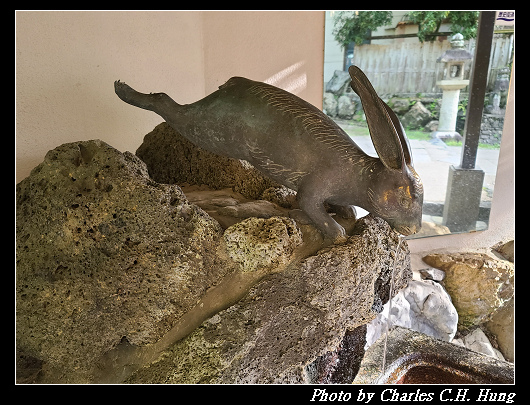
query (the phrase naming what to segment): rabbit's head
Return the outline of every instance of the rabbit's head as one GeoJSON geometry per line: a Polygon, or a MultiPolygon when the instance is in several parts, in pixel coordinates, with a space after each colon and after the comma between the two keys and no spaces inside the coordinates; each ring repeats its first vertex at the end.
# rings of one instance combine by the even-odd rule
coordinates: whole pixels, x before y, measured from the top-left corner
{"type": "Polygon", "coordinates": [[[384,219],[398,232],[404,235],[408,235],[418,232],[421,227],[423,196],[423,186],[421,180],[413,167],[410,147],[403,128],[395,113],[378,96],[364,73],[357,66],[350,66],[349,71],[352,80],[350,84],[352,88],[360,97],[366,117],[373,144],[382,164],[381,170],[370,184],[368,191],[368,210],[374,214],[384,219]]]}

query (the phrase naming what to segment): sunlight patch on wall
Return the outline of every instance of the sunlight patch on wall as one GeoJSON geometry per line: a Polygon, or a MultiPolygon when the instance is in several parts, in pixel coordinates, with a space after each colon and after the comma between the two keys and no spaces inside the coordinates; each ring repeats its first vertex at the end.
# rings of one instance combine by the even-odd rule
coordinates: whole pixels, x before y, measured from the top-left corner
{"type": "Polygon", "coordinates": [[[264,81],[265,83],[270,84],[283,89],[294,94],[298,94],[304,90],[307,86],[307,76],[305,72],[301,72],[300,70],[305,63],[305,59],[286,68],[271,76],[264,81]]]}

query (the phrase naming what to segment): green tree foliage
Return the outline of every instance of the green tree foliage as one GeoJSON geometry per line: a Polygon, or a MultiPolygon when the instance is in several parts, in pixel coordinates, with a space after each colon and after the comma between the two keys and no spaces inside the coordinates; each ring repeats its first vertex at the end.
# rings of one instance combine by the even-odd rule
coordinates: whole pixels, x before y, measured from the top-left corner
{"type": "MultiPolygon", "coordinates": [[[[419,25],[418,38],[423,43],[426,39],[432,41],[436,38],[431,34],[438,33],[442,22],[449,22],[451,25],[451,33],[461,33],[465,39],[475,38],[477,33],[479,11],[412,11],[408,13],[408,21],[419,25]]],[[[333,33],[337,41],[345,47],[351,42],[355,42],[356,45],[361,45],[371,34],[371,32],[382,26],[392,23],[392,11],[339,11],[334,16],[334,28],[333,33]]]]}
{"type": "Polygon", "coordinates": [[[451,11],[449,14],[449,19],[451,23],[451,31],[454,33],[460,32],[464,37],[464,39],[476,38],[477,34],[478,25],[479,11],[451,11]]]}
{"type": "Polygon", "coordinates": [[[334,16],[334,28],[333,33],[337,41],[345,47],[351,42],[355,42],[357,45],[361,45],[366,38],[372,33],[370,32],[380,27],[391,23],[392,19],[392,11],[339,11],[334,16]]]}
{"type": "Polygon", "coordinates": [[[423,43],[426,39],[431,41],[436,38],[430,34],[438,32],[441,24],[446,21],[451,23],[451,32],[455,33],[459,32],[463,35],[465,39],[475,38],[477,33],[479,11],[412,11],[408,13],[408,20],[419,25],[418,38],[423,43]]]}

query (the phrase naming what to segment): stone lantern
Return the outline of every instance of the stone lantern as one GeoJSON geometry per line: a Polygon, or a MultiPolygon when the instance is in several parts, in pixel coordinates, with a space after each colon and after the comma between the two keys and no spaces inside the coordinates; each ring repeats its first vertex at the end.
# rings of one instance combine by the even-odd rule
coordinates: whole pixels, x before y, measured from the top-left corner
{"type": "Polygon", "coordinates": [[[468,78],[469,72],[468,67],[473,57],[473,55],[464,49],[464,43],[462,34],[457,33],[450,39],[451,48],[443,53],[437,60],[437,80],[436,85],[442,89],[443,93],[439,122],[437,131],[433,132],[432,136],[443,139],[448,138],[462,139],[456,130],[456,123],[460,90],[468,86],[469,82],[468,78]]]}

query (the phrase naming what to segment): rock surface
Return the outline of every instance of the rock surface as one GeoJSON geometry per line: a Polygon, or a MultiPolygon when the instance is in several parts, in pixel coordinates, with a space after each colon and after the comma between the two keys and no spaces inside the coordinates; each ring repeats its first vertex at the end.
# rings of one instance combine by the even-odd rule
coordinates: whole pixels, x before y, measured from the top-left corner
{"type": "Polygon", "coordinates": [[[514,321],[515,323],[514,308],[514,298],[512,298],[492,316],[491,320],[487,322],[483,325],[488,331],[496,337],[499,349],[504,357],[507,361],[514,362],[514,336],[515,328],[514,321]]]}
{"type": "Polygon", "coordinates": [[[389,303],[385,304],[383,311],[371,322],[367,326],[367,346],[373,344],[387,329],[389,323],[390,327],[399,326],[414,330],[443,341],[451,341],[456,334],[458,321],[458,314],[452,303],[451,298],[440,284],[429,280],[421,281],[411,280],[407,287],[400,291],[392,300],[392,308],[390,314],[390,323],[388,317],[389,303]]]}
{"type": "Polygon", "coordinates": [[[181,315],[193,307],[206,290],[215,285],[232,269],[223,264],[214,252],[223,234],[219,224],[198,207],[189,203],[178,186],[155,183],[149,177],[144,163],[128,152],[121,153],[100,140],[64,144],[49,152],[42,163],[33,170],[30,176],[17,185],[16,237],[17,257],[17,344],[21,364],[42,363],[42,368],[35,377],[40,382],[87,382],[92,371],[91,367],[100,355],[116,346],[124,338],[133,345],[146,345],[157,341],[181,315]]]}
{"type": "Polygon", "coordinates": [[[439,124],[439,120],[431,120],[425,125],[424,130],[428,132],[435,132],[438,128],[439,124]]]}
{"type": "Polygon", "coordinates": [[[352,119],[355,112],[355,106],[354,102],[352,102],[351,98],[345,95],[343,95],[338,98],[337,105],[337,115],[339,118],[346,119],[352,119]]]}
{"type": "Polygon", "coordinates": [[[405,114],[411,108],[411,104],[410,99],[405,98],[393,97],[387,101],[389,102],[387,103],[394,113],[400,116],[405,114]]]}
{"type": "Polygon", "coordinates": [[[337,116],[338,106],[338,104],[334,94],[329,92],[325,92],[323,98],[323,110],[328,116],[333,117],[337,116]]]}
{"type": "Polygon", "coordinates": [[[188,185],[181,188],[190,202],[197,205],[218,221],[224,230],[225,229],[247,218],[253,217],[262,218],[269,218],[273,216],[280,216],[289,217],[290,210],[284,206],[296,205],[296,193],[292,190],[285,188],[269,188],[263,192],[263,196],[264,200],[254,200],[246,198],[241,194],[233,191],[231,188],[227,188],[219,190],[214,190],[207,186],[188,185]]]}
{"type": "Polygon", "coordinates": [[[424,257],[423,261],[429,265],[445,271],[446,276],[443,283],[447,291],[451,297],[459,315],[459,328],[463,330],[469,329],[489,320],[495,312],[511,299],[514,293],[514,264],[504,260],[499,260],[483,253],[448,253],[446,254],[431,254],[424,257]]]}
{"type": "Polygon", "coordinates": [[[481,329],[482,328],[478,328],[473,331],[469,333],[463,338],[458,338],[453,340],[452,343],[476,352],[484,354],[502,361],[506,361],[503,355],[499,350],[495,349],[486,335],[481,329]]]}
{"type": "Polygon", "coordinates": [[[419,237],[430,236],[449,234],[451,233],[450,229],[446,226],[432,222],[428,221],[422,221],[422,227],[419,232],[414,235],[419,238],[419,237]]]}
{"type": "Polygon", "coordinates": [[[514,261],[514,240],[511,240],[505,243],[499,243],[492,247],[492,249],[502,257],[509,261],[513,263],[514,261]]]}
{"type": "MultiPolygon", "coordinates": [[[[514,296],[500,308],[484,326],[491,333],[496,336],[497,341],[500,351],[506,360],[512,362],[514,361],[514,335],[515,327],[514,323],[515,319],[514,308],[514,296]]],[[[513,239],[505,243],[501,242],[492,247],[494,253],[507,260],[513,263],[514,261],[514,241],[513,239]]]]}
{"type": "Polygon", "coordinates": [[[498,350],[494,349],[485,333],[480,329],[482,328],[477,328],[472,332],[466,335],[463,339],[463,343],[465,347],[471,350],[493,357],[503,361],[505,360],[501,353],[498,350]]]}
{"type": "Polygon", "coordinates": [[[422,279],[424,279],[436,281],[443,281],[445,278],[445,272],[439,269],[433,268],[426,268],[419,270],[419,271],[421,275],[422,279]]]}
{"type": "Polygon", "coordinates": [[[339,70],[335,70],[333,76],[326,85],[325,91],[333,94],[340,95],[344,93],[349,86],[351,79],[350,75],[348,71],[339,70]]]}
{"type": "Polygon", "coordinates": [[[336,350],[328,352],[315,360],[307,369],[311,382],[318,384],[348,384],[352,382],[358,371],[365,352],[366,334],[366,325],[362,325],[352,330],[348,330],[339,346],[336,350]]]}
{"type": "Polygon", "coordinates": [[[302,236],[294,220],[292,219],[275,217],[268,220],[257,218],[249,218],[240,223],[234,225],[227,229],[223,236],[226,250],[230,259],[239,264],[242,272],[256,271],[259,267],[272,267],[277,268],[287,264],[296,247],[302,244],[302,236]]]}
{"type": "MultiPolygon", "coordinates": [[[[54,383],[120,382],[129,376],[129,382],[346,382],[354,376],[345,365],[360,362],[364,336],[357,329],[375,317],[389,297],[389,285],[398,237],[385,221],[368,215],[346,228],[352,235],[346,243],[322,249],[322,240],[312,225],[299,225],[285,214],[286,208],[274,205],[284,216],[240,218],[224,230],[217,221],[187,199],[179,185],[159,184],[150,178],[145,164],[133,154],[120,152],[99,140],[64,144],[49,152],[43,162],[17,186],[17,307],[17,382],[54,383]]],[[[170,154],[148,169],[167,181],[173,176],[183,176],[185,182],[207,179],[212,187],[233,187],[248,195],[272,195],[288,204],[292,194],[276,188],[271,193],[269,180],[252,175],[254,169],[237,160],[224,174],[205,176],[200,170],[220,169],[220,163],[193,150],[180,170],[189,170],[185,175],[170,168],[165,173],[162,168],[177,159],[170,154]]],[[[402,243],[403,253],[394,277],[395,292],[404,287],[412,276],[407,245],[402,243]]],[[[155,157],[155,147],[167,147],[173,135],[163,123],[148,136],[159,140],[141,146],[155,157]]],[[[242,204],[231,196],[220,196],[204,204],[224,208],[242,204]]],[[[180,149],[175,155],[186,156],[180,149]]]]}
{"type": "Polygon", "coordinates": [[[409,111],[402,116],[401,121],[404,128],[416,129],[420,129],[429,122],[433,118],[430,112],[422,103],[418,101],[411,107],[409,111]]]}
{"type": "MultiPolygon", "coordinates": [[[[135,372],[126,382],[135,383],[310,383],[319,381],[318,364],[322,356],[334,357],[328,352],[335,352],[347,335],[347,331],[352,331],[375,317],[382,303],[388,300],[389,288],[388,283],[392,270],[394,252],[397,246],[398,237],[383,220],[367,216],[358,221],[354,233],[345,244],[326,248],[298,263],[294,263],[281,272],[270,274],[250,290],[249,294],[236,304],[208,319],[190,335],[167,350],[154,362],[135,372]]],[[[395,289],[403,288],[411,277],[409,254],[396,268],[395,289]]],[[[408,252],[408,247],[402,246],[403,251],[408,252]]]]}
{"type": "Polygon", "coordinates": [[[279,184],[267,178],[246,161],[219,156],[197,147],[179,134],[164,121],[146,135],[142,144],[135,153],[147,166],[149,174],[154,181],[166,184],[181,184],[206,185],[214,189],[231,188],[235,191],[250,199],[260,199],[264,191],[272,187],[284,187],[279,184]]]}

